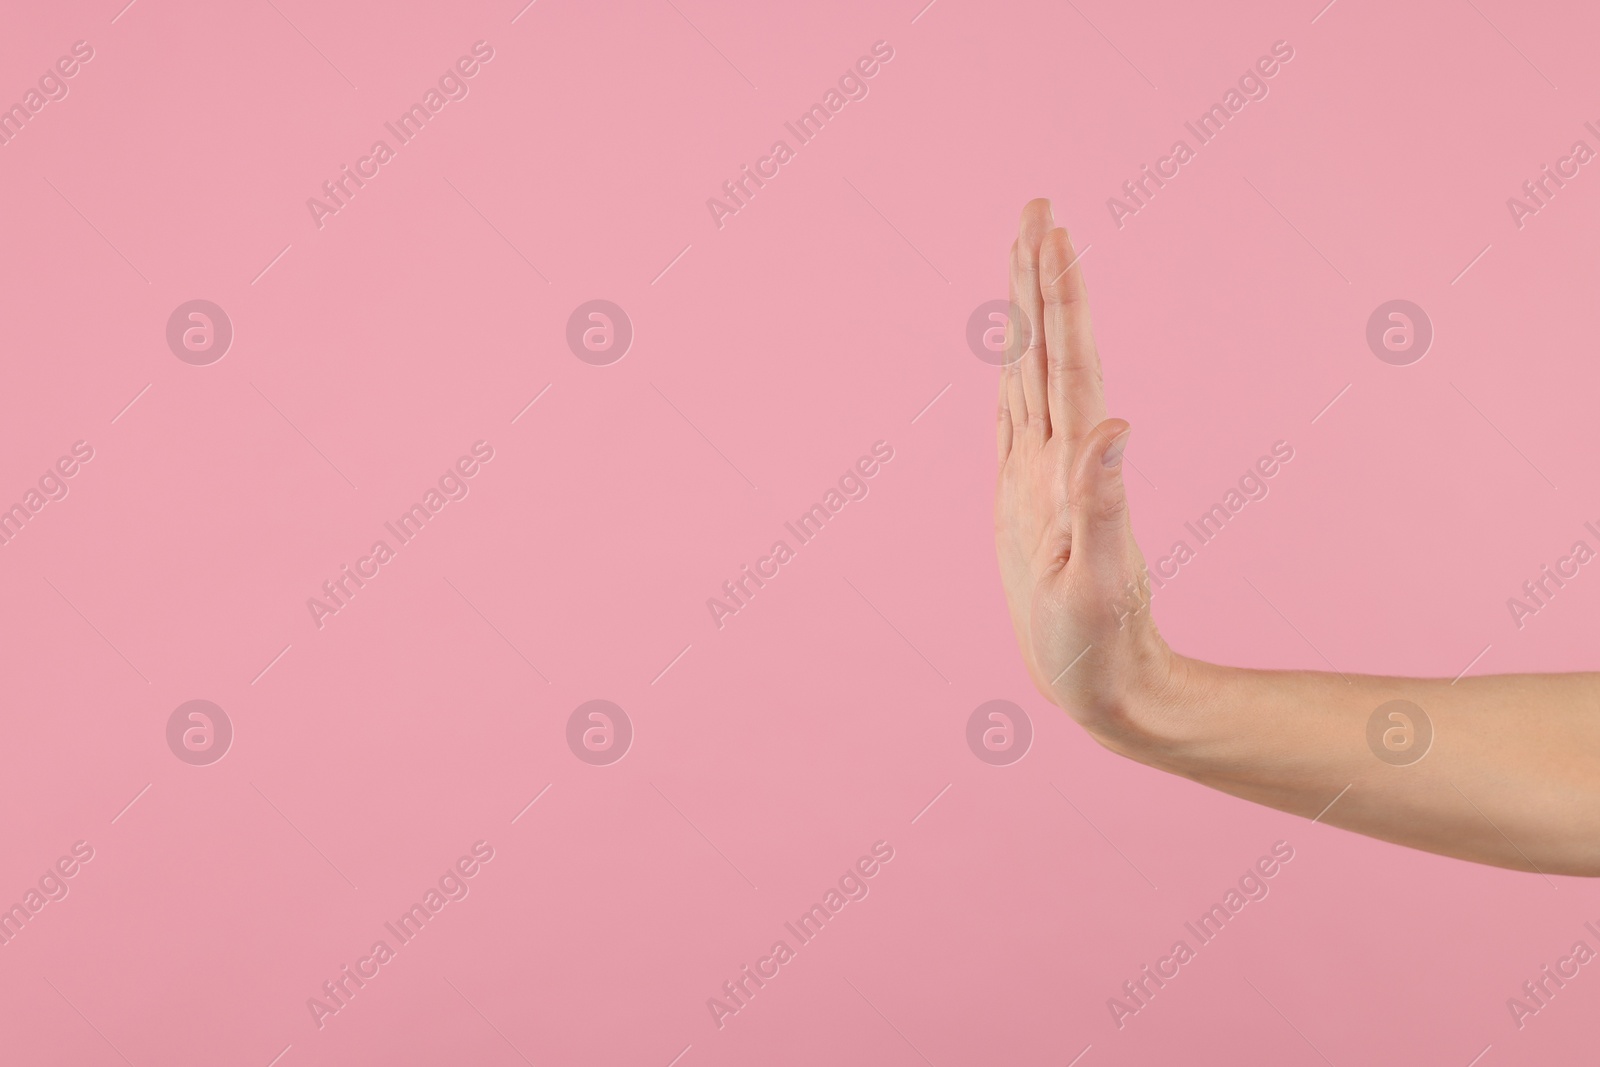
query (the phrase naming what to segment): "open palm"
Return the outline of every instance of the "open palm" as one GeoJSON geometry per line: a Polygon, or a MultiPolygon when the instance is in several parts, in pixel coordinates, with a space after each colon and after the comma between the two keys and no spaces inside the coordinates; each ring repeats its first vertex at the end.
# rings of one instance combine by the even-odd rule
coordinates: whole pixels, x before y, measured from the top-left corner
{"type": "Polygon", "coordinates": [[[997,554],[1015,633],[1030,674],[1039,690],[1088,727],[1114,732],[1129,688],[1165,684],[1170,654],[1150,619],[1144,561],[1130,530],[1121,464],[1130,426],[1122,419],[1107,419],[1099,358],[1092,333],[1084,281],[1067,231],[1054,227],[1048,200],[1033,200],[1024,207],[1010,265],[1010,298],[1025,320],[1008,327],[1028,335],[1023,353],[1002,369],[997,423],[999,467],[995,506],[997,554]]]}

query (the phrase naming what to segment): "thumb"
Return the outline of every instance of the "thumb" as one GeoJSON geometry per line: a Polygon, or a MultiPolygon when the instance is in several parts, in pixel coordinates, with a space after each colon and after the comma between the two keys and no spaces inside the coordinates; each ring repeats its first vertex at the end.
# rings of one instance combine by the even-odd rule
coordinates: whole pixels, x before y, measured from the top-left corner
{"type": "Polygon", "coordinates": [[[1072,553],[1075,558],[1081,553],[1090,566],[1115,580],[1115,573],[1124,555],[1129,537],[1128,508],[1123,477],[1123,456],[1131,431],[1130,423],[1118,417],[1100,422],[1080,443],[1069,485],[1069,499],[1072,509],[1072,553]]]}

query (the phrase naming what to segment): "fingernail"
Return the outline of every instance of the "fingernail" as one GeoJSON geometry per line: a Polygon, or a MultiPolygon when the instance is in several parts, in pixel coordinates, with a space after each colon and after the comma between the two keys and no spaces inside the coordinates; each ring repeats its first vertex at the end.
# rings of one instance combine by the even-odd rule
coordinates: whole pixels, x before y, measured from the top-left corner
{"type": "Polygon", "coordinates": [[[1124,452],[1131,433],[1131,428],[1126,430],[1113,440],[1104,453],[1102,461],[1105,468],[1114,468],[1121,464],[1124,452]]]}

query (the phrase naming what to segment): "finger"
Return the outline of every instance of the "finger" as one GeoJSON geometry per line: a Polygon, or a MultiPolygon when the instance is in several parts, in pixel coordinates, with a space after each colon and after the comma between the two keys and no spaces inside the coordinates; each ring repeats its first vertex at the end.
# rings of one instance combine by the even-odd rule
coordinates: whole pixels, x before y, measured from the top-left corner
{"type": "Polygon", "coordinates": [[[1065,434],[1069,440],[1078,440],[1106,418],[1101,366],[1092,331],[1086,287],[1079,260],[1065,228],[1051,229],[1042,239],[1039,263],[1048,364],[1048,406],[1053,434],[1065,434]]]}
{"type": "Polygon", "coordinates": [[[1019,360],[1006,365],[1002,371],[1002,388],[1007,399],[1009,420],[1012,425],[1013,446],[1026,430],[1028,418],[1019,360]]]}
{"type": "Polygon", "coordinates": [[[1132,429],[1125,420],[1114,418],[1102,421],[1085,436],[1075,458],[1070,480],[1072,558],[1075,564],[1083,562],[1095,573],[1114,584],[1120,580],[1130,535],[1127,500],[1122,475],[1122,456],[1132,429]]]}
{"type": "Polygon", "coordinates": [[[1003,465],[1009,454],[1014,433],[1009,410],[1008,385],[1006,372],[1003,368],[999,376],[999,388],[997,426],[998,462],[1003,465]]]}
{"type": "MultiPolygon", "coordinates": [[[[1002,353],[1002,391],[1007,397],[1014,432],[1019,433],[1025,428],[1027,420],[1026,400],[1017,373],[1020,367],[1020,358],[1012,358],[1019,344],[1026,345],[1026,340],[1019,342],[1014,338],[1029,327],[1025,322],[1012,322],[1008,311],[1006,343],[1002,353]],[[1012,397],[1011,390],[1014,385],[1017,393],[1012,397]]],[[[1011,305],[1019,306],[1018,259],[1020,239],[1013,241],[1008,258],[1008,293],[1011,305]]]]}
{"type": "Polygon", "coordinates": [[[1042,317],[1043,302],[1040,290],[1040,243],[1053,225],[1050,201],[1041,198],[1030,201],[1022,210],[1017,241],[1013,246],[1011,274],[1011,299],[1022,311],[1028,330],[1026,346],[1018,362],[1029,421],[1028,429],[1042,437],[1048,437],[1050,429],[1047,395],[1046,341],[1042,317]]]}

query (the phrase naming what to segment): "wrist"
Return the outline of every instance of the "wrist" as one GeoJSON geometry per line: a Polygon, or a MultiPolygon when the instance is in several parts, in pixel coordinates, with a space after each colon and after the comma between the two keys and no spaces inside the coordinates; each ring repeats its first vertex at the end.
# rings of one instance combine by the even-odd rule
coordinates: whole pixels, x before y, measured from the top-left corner
{"type": "Polygon", "coordinates": [[[1179,655],[1162,643],[1160,648],[1135,675],[1135,680],[1125,689],[1117,715],[1102,729],[1094,732],[1095,739],[1105,748],[1134,760],[1170,772],[1182,774],[1189,757],[1205,737],[1208,728],[1214,726],[1211,695],[1218,689],[1224,668],[1179,655]]]}

